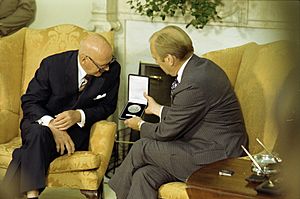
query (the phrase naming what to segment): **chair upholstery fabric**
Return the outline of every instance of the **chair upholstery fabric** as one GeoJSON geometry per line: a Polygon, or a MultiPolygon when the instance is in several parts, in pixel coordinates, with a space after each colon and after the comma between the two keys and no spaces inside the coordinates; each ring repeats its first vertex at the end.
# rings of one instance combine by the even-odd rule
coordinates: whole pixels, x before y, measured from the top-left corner
{"type": "Polygon", "coordinates": [[[188,199],[188,196],[186,190],[185,192],[186,186],[186,184],[181,182],[169,182],[171,183],[167,183],[161,186],[159,192],[159,198],[164,199],[188,199]]]}
{"type": "MultiPolygon", "coordinates": [[[[22,112],[20,106],[20,96],[25,93],[28,83],[32,78],[42,59],[50,55],[69,50],[78,49],[80,40],[90,33],[82,28],[72,25],[65,24],[39,30],[37,29],[24,28],[17,32],[9,36],[0,39],[0,50],[1,54],[0,59],[0,124],[0,175],[4,175],[7,168],[12,157],[12,153],[14,149],[21,146],[21,142],[19,126],[19,122],[22,116],[22,112]]],[[[57,158],[50,164],[49,173],[47,180],[47,186],[52,187],[65,187],[82,189],[87,190],[97,190],[103,178],[109,162],[113,146],[116,129],[116,125],[114,122],[100,121],[94,124],[91,129],[89,151],[79,151],[70,156],[66,155],[57,158]]],[[[102,34],[113,46],[113,32],[103,32],[102,34]]]]}
{"type": "MultiPolygon", "coordinates": [[[[263,148],[259,145],[255,139],[258,138],[266,145],[268,149],[273,149],[278,135],[278,128],[273,113],[273,109],[275,105],[275,101],[282,86],[293,66],[289,61],[288,43],[284,41],[279,41],[260,45],[252,42],[241,46],[209,52],[203,55],[203,57],[210,59],[219,65],[225,72],[229,78],[233,86],[239,100],[245,121],[246,128],[249,138],[249,151],[253,154],[263,151],[263,148]]],[[[186,184],[182,182],[171,182],[161,186],[159,192],[162,199],[172,199],[176,198],[185,199],[189,198],[185,189],[186,184]]]]}

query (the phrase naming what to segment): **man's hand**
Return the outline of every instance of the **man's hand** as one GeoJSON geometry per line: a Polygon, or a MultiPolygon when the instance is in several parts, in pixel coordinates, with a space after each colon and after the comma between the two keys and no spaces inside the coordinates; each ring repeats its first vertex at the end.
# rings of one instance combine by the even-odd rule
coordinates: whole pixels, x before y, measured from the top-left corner
{"type": "Polygon", "coordinates": [[[55,116],[55,120],[54,118],[53,123],[54,127],[58,129],[59,130],[64,131],[71,127],[72,126],[76,123],[80,122],[81,120],[81,115],[79,111],[75,110],[67,110],[69,111],[65,111],[55,116]]]}
{"type": "Polygon", "coordinates": [[[75,150],[75,146],[71,138],[66,131],[62,131],[56,128],[55,127],[53,124],[54,120],[51,120],[49,124],[49,127],[52,132],[56,145],[57,152],[63,155],[66,148],[68,155],[71,155],[75,150]]]}
{"type": "Polygon", "coordinates": [[[138,130],[139,132],[139,125],[142,120],[140,117],[133,117],[124,121],[124,124],[130,128],[135,129],[133,130],[138,130]]]}
{"type": "Polygon", "coordinates": [[[145,93],[144,92],[144,97],[147,99],[148,105],[146,109],[145,108],[145,113],[148,114],[153,114],[159,116],[161,115],[159,115],[160,113],[161,105],[156,102],[153,98],[149,96],[145,93]]]}

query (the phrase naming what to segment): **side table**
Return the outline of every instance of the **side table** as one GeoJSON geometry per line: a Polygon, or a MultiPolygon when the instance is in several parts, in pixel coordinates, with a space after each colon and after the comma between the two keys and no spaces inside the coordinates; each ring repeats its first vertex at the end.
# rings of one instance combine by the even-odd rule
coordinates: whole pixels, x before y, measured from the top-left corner
{"type": "Polygon", "coordinates": [[[250,183],[245,180],[251,173],[251,161],[247,160],[239,159],[233,158],[235,159],[228,159],[219,161],[206,166],[194,172],[189,178],[187,182],[187,192],[190,199],[220,199],[218,198],[227,199],[266,199],[277,198],[275,199],[283,198],[282,196],[278,196],[262,194],[258,193],[254,188],[259,184],[250,183]],[[222,169],[226,169],[233,170],[235,173],[231,176],[220,176],[218,172],[222,169]]]}

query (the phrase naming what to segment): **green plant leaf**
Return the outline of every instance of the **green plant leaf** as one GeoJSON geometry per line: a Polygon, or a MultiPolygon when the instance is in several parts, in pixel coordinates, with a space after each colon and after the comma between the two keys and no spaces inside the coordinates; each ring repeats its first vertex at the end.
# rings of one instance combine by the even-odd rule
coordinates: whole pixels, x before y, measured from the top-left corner
{"type": "Polygon", "coordinates": [[[220,21],[221,23],[222,18],[218,14],[217,7],[224,5],[222,0],[128,0],[127,2],[130,6],[130,8],[134,10],[141,15],[145,15],[153,20],[156,16],[160,17],[164,21],[168,17],[174,17],[178,13],[182,14],[182,16],[191,16],[192,20],[189,22],[187,22],[186,29],[191,25],[198,29],[202,29],[205,25],[211,21],[220,21]]]}

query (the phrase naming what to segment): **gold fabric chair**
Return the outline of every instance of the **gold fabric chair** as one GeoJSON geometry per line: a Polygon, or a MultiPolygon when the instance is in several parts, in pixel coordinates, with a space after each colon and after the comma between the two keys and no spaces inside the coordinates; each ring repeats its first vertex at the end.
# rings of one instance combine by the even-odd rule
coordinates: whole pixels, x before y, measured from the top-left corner
{"type": "MultiPolygon", "coordinates": [[[[21,145],[19,122],[22,116],[22,112],[20,108],[20,97],[25,91],[29,82],[32,78],[42,59],[52,54],[58,53],[67,50],[78,49],[80,40],[90,33],[81,28],[73,25],[60,25],[46,29],[36,30],[37,29],[24,28],[10,36],[5,37],[0,39],[0,117],[0,176],[4,175],[11,159],[13,150],[21,145]]],[[[47,187],[64,187],[80,189],[83,194],[88,198],[99,198],[102,192],[102,181],[109,162],[113,146],[116,129],[116,123],[105,121],[99,121],[92,126],[90,138],[89,151],[76,152],[70,156],[65,155],[57,158],[50,164],[49,173],[47,180],[47,187]]],[[[113,32],[104,32],[99,34],[102,34],[112,45],[114,38],[113,32]]]]}
{"type": "MultiPolygon", "coordinates": [[[[266,145],[269,150],[272,150],[276,142],[278,131],[276,120],[273,114],[273,109],[275,105],[275,101],[282,86],[293,66],[289,58],[289,50],[288,43],[284,41],[279,41],[260,45],[254,43],[250,43],[240,46],[206,53],[204,56],[218,64],[225,72],[229,78],[233,86],[239,100],[245,121],[247,132],[249,136],[249,151],[253,154],[263,151],[263,148],[259,145],[255,139],[258,138],[266,145]]],[[[174,182],[161,185],[159,192],[159,197],[165,199],[188,199],[186,189],[186,184],[182,182],[174,182]]]]}

